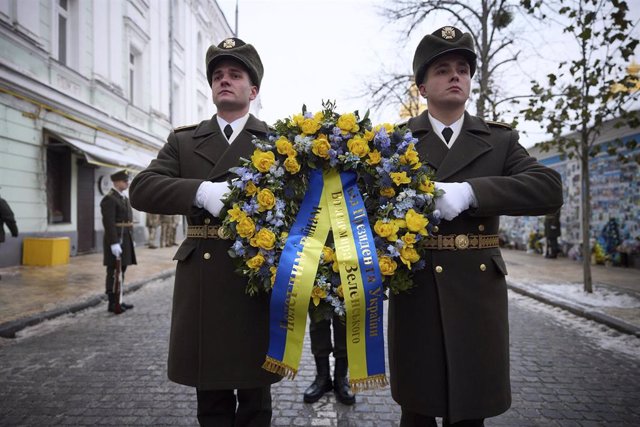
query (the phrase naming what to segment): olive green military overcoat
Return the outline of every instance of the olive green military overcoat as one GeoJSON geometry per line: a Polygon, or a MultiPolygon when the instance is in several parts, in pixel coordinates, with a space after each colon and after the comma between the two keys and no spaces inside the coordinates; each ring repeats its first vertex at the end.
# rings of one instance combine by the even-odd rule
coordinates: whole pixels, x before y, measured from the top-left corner
{"type": "Polygon", "coordinates": [[[117,224],[128,224],[132,223],[132,211],[129,200],[112,188],[102,199],[100,204],[104,231],[103,242],[103,265],[108,266],[115,266],[116,259],[111,250],[111,244],[120,243],[122,249],[121,260],[122,266],[126,266],[136,264],[136,259],[133,241],[133,228],[130,226],[122,226],[117,224]]]}
{"type": "MultiPolygon", "coordinates": [[[[204,390],[247,388],[261,387],[278,381],[280,377],[269,373],[261,368],[268,348],[268,322],[269,300],[267,295],[252,297],[245,294],[246,280],[235,273],[232,261],[227,254],[231,241],[225,240],[186,238],[173,258],[177,261],[169,348],[168,375],[172,381],[204,390]]],[[[219,182],[227,178],[229,168],[238,166],[240,157],[249,158],[255,149],[251,142],[254,135],[263,138],[268,131],[268,126],[251,115],[241,133],[230,146],[222,133],[215,117],[198,125],[174,130],[168,137],[168,141],[147,169],[137,175],[130,186],[131,203],[137,210],[166,215],[185,215],[189,225],[218,224],[219,220],[205,210],[194,206],[197,189],[204,180],[219,182]]]]}
{"type": "MultiPolygon", "coordinates": [[[[433,416],[446,416],[452,422],[490,417],[506,411],[511,405],[509,366],[509,337],[506,275],[507,271],[499,248],[458,250],[432,250],[426,254],[426,267],[414,277],[416,287],[407,294],[391,295],[389,310],[389,337],[390,379],[393,398],[401,405],[415,412],[433,416]]],[[[436,171],[436,182],[469,182],[473,189],[478,203],[477,208],[466,211],[451,221],[442,221],[434,235],[480,234],[498,234],[500,215],[541,215],[558,210],[562,204],[562,189],[559,174],[537,162],[518,142],[518,133],[507,126],[487,123],[466,113],[461,132],[450,150],[433,131],[426,112],[408,121],[408,126],[419,140],[416,148],[423,160],[436,171]]]]}

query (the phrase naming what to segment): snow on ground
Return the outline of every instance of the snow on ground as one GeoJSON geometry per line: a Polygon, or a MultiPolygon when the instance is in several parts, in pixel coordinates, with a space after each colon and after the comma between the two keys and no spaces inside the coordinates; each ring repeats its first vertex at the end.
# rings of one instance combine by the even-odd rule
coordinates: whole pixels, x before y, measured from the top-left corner
{"type": "Polygon", "coordinates": [[[536,284],[535,287],[545,292],[575,303],[592,307],[609,307],[632,308],[640,308],[640,299],[632,295],[611,289],[604,286],[594,286],[594,292],[589,294],[583,291],[583,284],[566,283],[568,284],[536,284]]]}
{"type": "MultiPolygon", "coordinates": [[[[605,325],[601,324],[573,314],[560,308],[546,304],[515,292],[509,290],[509,300],[511,304],[515,304],[522,308],[539,314],[541,313],[564,327],[571,328],[581,335],[588,339],[600,348],[624,354],[635,360],[640,361],[640,338],[633,335],[622,333],[605,325]]],[[[618,298],[614,294],[611,298],[618,298]]]]}

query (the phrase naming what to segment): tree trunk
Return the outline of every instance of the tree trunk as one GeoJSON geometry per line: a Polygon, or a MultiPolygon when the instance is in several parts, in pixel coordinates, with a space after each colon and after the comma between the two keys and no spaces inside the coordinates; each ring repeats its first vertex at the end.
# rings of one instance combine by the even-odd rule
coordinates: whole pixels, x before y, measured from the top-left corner
{"type": "Polygon", "coordinates": [[[588,293],[593,293],[591,269],[590,225],[591,212],[590,205],[590,190],[589,151],[588,147],[587,136],[583,132],[581,146],[581,210],[582,214],[581,223],[583,242],[583,248],[582,252],[583,258],[583,273],[584,291],[588,293]]]}

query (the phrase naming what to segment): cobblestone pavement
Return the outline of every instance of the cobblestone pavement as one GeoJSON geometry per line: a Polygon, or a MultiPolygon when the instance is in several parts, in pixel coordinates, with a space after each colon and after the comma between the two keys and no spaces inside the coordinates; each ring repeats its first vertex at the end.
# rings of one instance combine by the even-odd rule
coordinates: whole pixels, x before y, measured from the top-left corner
{"type": "MultiPolygon", "coordinates": [[[[120,316],[109,315],[102,305],[79,313],[52,320],[20,332],[17,339],[0,341],[0,426],[99,425],[195,425],[195,394],[192,389],[171,383],[166,379],[166,361],[172,278],[151,283],[129,296],[128,300],[136,305],[135,309],[120,316]]],[[[638,426],[640,420],[640,340],[516,294],[510,294],[513,406],[506,414],[487,420],[486,426],[638,426]]],[[[399,407],[392,401],[388,388],[359,394],[357,405],[350,407],[340,405],[330,393],[313,405],[302,403],[302,393],[314,376],[313,360],[307,343],[298,377],[293,381],[284,380],[273,387],[274,403],[273,426],[397,426],[400,414],[399,407]]]]}

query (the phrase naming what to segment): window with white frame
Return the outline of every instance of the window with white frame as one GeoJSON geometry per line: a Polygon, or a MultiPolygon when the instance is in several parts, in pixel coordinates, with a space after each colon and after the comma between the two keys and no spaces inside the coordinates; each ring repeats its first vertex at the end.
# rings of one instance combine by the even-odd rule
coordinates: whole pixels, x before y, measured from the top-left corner
{"type": "Polygon", "coordinates": [[[67,65],[69,61],[68,54],[69,54],[70,18],[70,0],[56,0],[56,9],[57,39],[57,59],[62,64],[67,65]]]}
{"type": "Polygon", "coordinates": [[[139,104],[141,100],[142,59],[140,52],[132,46],[129,51],[129,66],[128,64],[129,72],[129,99],[132,104],[139,104]]]}

